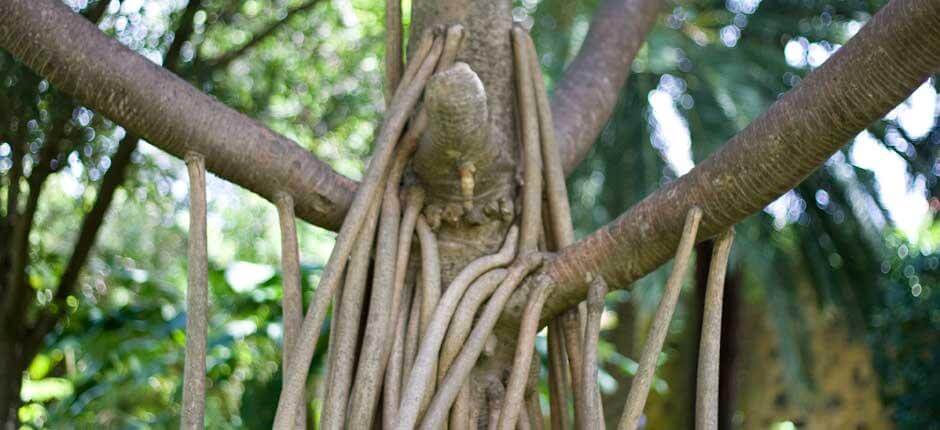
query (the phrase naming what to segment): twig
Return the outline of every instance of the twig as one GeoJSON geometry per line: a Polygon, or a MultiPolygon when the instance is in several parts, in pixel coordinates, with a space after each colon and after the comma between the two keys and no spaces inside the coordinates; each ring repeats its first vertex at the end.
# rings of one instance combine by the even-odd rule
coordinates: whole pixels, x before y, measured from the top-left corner
{"type": "Polygon", "coordinates": [[[637,428],[648,394],[655,370],[656,363],[662,349],[681,289],[683,279],[687,273],[690,257],[694,246],[698,228],[702,215],[702,210],[694,206],[687,215],[671,273],[668,279],[659,305],[649,330],[648,336],[641,355],[638,369],[632,383],[618,427],[621,430],[633,430],[637,428]]]}
{"type": "Polygon", "coordinates": [[[188,153],[185,158],[190,181],[190,222],[189,231],[186,342],[181,429],[204,429],[206,359],[208,315],[207,256],[206,216],[206,192],[205,165],[203,155],[188,153]]]}
{"type": "Polygon", "coordinates": [[[408,115],[414,107],[440,55],[442,45],[439,39],[434,42],[435,46],[424,60],[409,66],[409,69],[418,68],[414,80],[402,85],[397,92],[376,140],[374,154],[363,181],[360,185],[337,237],[336,243],[324,271],[312,305],[308,310],[301,332],[301,338],[309,340],[297,344],[292,353],[291,363],[283,385],[273,428],[277,430],[293,430],[296,409],[301,400],[307,375],[322,324],[333,293],[338,284],[359,230],[364,222],[365,213],[381,189],[393,151],[394,143],[400,135],[408,115]]]}
{"type": "Polygon", "coordinates": [[[697,375],[695,426],[696,430],[713,430],[718,428],[718,400],[721,327],[723,291],[728,259],[734,237],[734,232],[733,228],[721,234],[715,243],[707,282],[705,302],[703,313],[697,375]]]}
{"type": "Polygon", "coordinates": [[[608,290],[606,282],[599,276],[595,276],[590,283],[587,304],[588,310],[586,330],[583,349],[584,353],[582,368],[583,395],[587,401],[587,405],[584,422],[589,423],[588,428],[602,428],[604,424],[597,382],[597,352],[601,319],[604,308],[604,298],[608,290]]]}
{"type": "MultiPolygon", "coordinates": [[[[541,253],[531,253],[520,257],[509,269],[509,274],[489,300],[472,331],[462,351],[452,364],[426,412],[421,428],[427,430],[437,429],[442,426],[448,411],[463,384],[483,350],[486,341],[495,325],[506,302],[511,294],[526,275],[540,265],[544,257],[541,253]]],[[[411,429],[414,425],[414,417],[411,421],[400,421],[397,429],[402,430],[411,429]]]]}
{"type": "MultiPolygon", "coordinates": [[[[282,371],[286,371],[289,364],[289,353],[298,340],[303,314],[303,304],[300,274],[298,245],[294,211],[294,205],[292,197],[285,193],[280,193],[275,202],[278,211],[281,239],[282,287],[283,285],[282,302],[283,323],[284,331],[282,357],[282,371]]],[[[306,408],[302,407],[298,412],[300,422],[306,422],[306,408]]]]}

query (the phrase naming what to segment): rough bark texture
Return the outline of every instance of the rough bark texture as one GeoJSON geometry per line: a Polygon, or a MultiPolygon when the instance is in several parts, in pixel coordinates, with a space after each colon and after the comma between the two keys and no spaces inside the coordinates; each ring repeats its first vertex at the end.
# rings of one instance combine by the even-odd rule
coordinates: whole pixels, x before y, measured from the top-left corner
{"type": "MultiPolygon", "coordinates": [[[[867,125],[883,116],[904,99],[940,66],[940,2],[932,0],[895,0],[887,5],[848,43],[761,116],[710,157],[684,176],[662,187],[606,226],[566,249],[541,270],[560,285],[546,305],[543,323],[586,297],[585,272],[599,273],[615,288],[624,288],[668,259],[676,246],[685,213],[694,205],[704,209],[699,241],[710,237],[757,211],[800,182],[867,125]]],[[[503,331],[511,333],[524,308],[526,288],[515,294],[503,315],[503,331]]]]}
{"type": "Polygon", "coordinates": [[[338,228],[351,201],[355,183],[334,171],[300,146],[197,90],[181,79],[101,33],[94,25],[75,14],[63,3],[53,0],[9,0],[0,4],[0,45],[63,91],[74,96],[83,104],[102,113],[162,149],[181,158],[189,151],[213,155],[206,159],[208,169],[219,176],[236,183],[273,201],[278,191],[284,191],[295,199],[298,216],[314,224],[333,229],[338,228]]]}
{"type": "Polygon", "coordinates": [[[475,158],[482,151],[485,155],[482,160],[474,159],[469,160],[483,165],[475,166],[472,206],[464,206],[461,190],[461,173],[458,169],[466,157],[440,158],[451,173],[450,179],[428,163],[422,164],[422,147],[418,152],[415,169],[418,176],[427,182],[428,199],[425,215],[430,225],[437,230],[443,274],[442,278],[445,285],[469,262],[481,256],[493,253],[499,248],[511,218],[514,214],[513,168],[516,158],[516,132],[514,124],[514,103],[512,53],[509,34],[512,25],[511,2],[507,0],[460,0],[442,1],[420,0],[413,3],[412,35],[432,26],[459,24],[463,26],[466,36],[456,59],[469,67],[455,66],[451,74],[438,79],[428,90],[428,104],[439,119],[446,119],[452,127],[435,132],[433,123],[428,138],[450,139],[455,136],[446,130],[455,130],[468,118],[483,117],[489,125],[475,127],[482,130],[481,136],[470,134],[471,139],[457,139],[451,143],[423,141],[421,145],[450,146],[464,154],[474,151],[475,158]],[[436,87],[458,103],[434,103],[436,87]],[[477,76],[482,85],[486,104],[482,110],[478,84],[473,83],[477,76]]]}

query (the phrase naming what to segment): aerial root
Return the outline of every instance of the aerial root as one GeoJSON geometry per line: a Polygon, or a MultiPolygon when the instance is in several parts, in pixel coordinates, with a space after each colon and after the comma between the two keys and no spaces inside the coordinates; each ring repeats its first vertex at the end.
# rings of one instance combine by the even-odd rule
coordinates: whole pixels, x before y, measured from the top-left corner
{"type": "Polygon", "coordinates": [[[702,215],[702,210],[694,206],[687,214],[681,238],[679,243],[671,272],[645,342],[639,363],[638,369],[633,379],[618,427],[621,430],[636,429],[646,401],[658,358],[660,354],[679,296],[683,280],[687,272],[693,247],[694,247],[698,228],[702,215]]]}
{"type": "MultiPolygon", "coordinates": [[[[428,316],[428,322],[426,328],[421,335],[422,340],[419,351],[408,377],[408,381],[400,405],[400,423],[398,428],[410,421],[414,424],[420,415],[421,404],[430,400],[436,380],[439,352],[449,325],[464,293],[477,278],[488,280],[488,276],[481,276],[486,272],[509,263],[515,257],[517,229],[512,226],[501,250],[495,254],[479,258],[466,266],[451,283],[444,294],[435,305],[432,315],[428,316]]],[[[434,235],[428,230],[425,234],[434,235]]]]}
{"type": "Polygon", "coordinates": [[[718,403],[719,369],[723,291],[728,259],[734,237],[734,229],[729,229],[720,235],[715,242],[707,281],[702,323],[697,376],[695,421],[695,430],[715,430],[718,426],[718,403]]]}
{"type": "Polygon", "coordinates": [[[533,356],[535,340],[538,330],[540,313],[553,285],[545,278],[537,278],[530,293],[520,326],[516,349],[512,365],[512,369],[506,391],[506,396],[503,409],[498,428],[502,430],[514,430],[520,414],[523,409],[523,405],[526,383],[533,356]]]}
{"type": "MultiPolygon", "coordinates": [[[[397,258],[395,270],[395,293],[392,304],[394,332],[387,335],[385,348],[391,348],[390,356],[387,367],[383,389],[383,423],[385,428],[391,428],[396,420],[402,382],[404,350],[408,316],[413,293],[412,288],[404,289],[412,241],[417,220],[424,203],[425,194],[422,188],[414,186],[406,190],[405,209],[399,232],[397,258]]],[[[411,147],[410,152],[415,148],[411,147]]]]}
{"type": "Polygon", "coordinates": [[[185,158],[190,184],[190,218],[188,252],[188,270],[186,298],[187,315],[186,324],[186,336],[181,423],[180,427],[187,430],[204,428],[206,364],[206,357],[208,322],[208,269],[206,219],[206,174],[204,157],[200,154],[188,153],[185,158]]]}
{"type": "Polygon", "coordinates": [[[597,351],[599,338],[601,318],[604,310],[604,298],[608,290],[607,284],[601,276],[595,276],[590,280],[587,304],[587,316],[583,350],[584,354],[582,366],[583,396],[587,402],[584,422],[588,423],[588,428],[600,428],[604,427],[601,399],[597,387],[597,351]]]}
{"type": "MultiPolygon", "coordinates": [[[[282,372],[286,372],[290,360],[289,353],[297,342],[301,327],[303,316],[303,303],[299,263],[299,253],[295,221],[294,204],[292,197],[286,193],[279,193],[275,202],[277,208],[281,237],[282,283],[283,287],[282,298],[283,325],[282,372]]],[[[302,407],[297,411],[298,415],[297,422],[306,423],[306,408],[302,407]]]]}
{"type": "Polygon", "coordinates": [[[357,191],[337,238],[333,252],[324,270],[312,304],[308,310],[301,329],[300,337],[307,340],[296,345],[290,353],[289,366],[284,376],[284,380],[273,427],[278,430],[294,429],[297,410],[302,402],[309,368],[316,346],[319,333],[335,290],[340,282],[354,243],[365,221],[365,216],[383,188],[396,144],[409,117],[423,91],[424,86],[434,69],[443,49],[443,41],[429,32],[423,38],[433,40],[428,55],[409,64],[405,74],[410,80],[404,80],[396,91],[376,140],[374,153],[365,177],[357,191]]]}
{"type": "Polygon", "coordinates": [[[548,374],[551,428],[562,430],[568,428],[568,388],[569,384],[568,377],[567,359],[565,355],[564,334],[559,321],[557,319],[549,323],[547,340],[548,346],[548,374]]]}

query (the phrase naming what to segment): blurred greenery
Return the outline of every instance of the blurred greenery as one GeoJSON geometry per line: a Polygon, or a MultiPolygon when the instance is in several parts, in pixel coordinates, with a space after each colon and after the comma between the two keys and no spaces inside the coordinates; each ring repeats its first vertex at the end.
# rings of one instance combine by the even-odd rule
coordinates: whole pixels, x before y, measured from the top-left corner
{"type": "MultiPolygon", "coordinates": [[[[940,128],[936,77],[918,93],[933,97],[926,126],[908,119],[918,114],[900,109],[872,126],[864,138],[845,148],[797,189],[740,225],[731,270],[740,274],[746,303],[761,302],[775,331],[788,392],[807,398],[817,389],[808,339],[815,327],[803,317],[807,304],[795,295],[799,285],[811,285],[818,302],[808,304],[841,315],[857,340],[871,346],[883,403],[898,429],[940,428],[940,381],[935,370],[940,364],[940,225],[934,219],[940,205],[940,128]],[[864,159],[871,152],[885,165],[902,167],[886,173],[864,159]],[[901,189],[888,187],[891,178],[899,178],[901,189]]],[[[657,187],[707,157],[840,46],[885,2],[872,0],[674,0],[668,4],[637,59],[617,109],[588,158],[568,181],[576,228],[581,236],[610,221],[657,187]]],[[[24,375],[20,419],[27,428],[173,428],[178,420],[183,352],[187,188],[183,163],[144,143],[134,155],[128,178],[118,192],[62,322],[48,337],[24,375]]],[[[211,95],[288,136],[349,177],[360,178],[376,122],[382,113],[383,2],[372,0],[204,0],[193,17],[193,35],[182,45],[177,73],[211,95]]],[[[280,387],[281,295],[276,214],[272,205],[233,185],[209,178],[210,325],[208,422],[227,428],[269,428],[280,387]]],[[[24,177],[32,179],[42,152],[57,137],[56,162],[40,197],[29,245],[28,278],[35,292],[27,317],[34,320],[48,306],[70,255],[82,217],[92,205],[125,130],[69,99],[0,51],[0,173],[4,174],[0,197],[6,215],[13,156],[23,156],[24,177]]],[[[643,341],[642,329],[658,302],[668,265],[609,298],[600,357],[607,365],[600,379],[605,394],[613,395],[635,371],[639,348],[612,335],[627,326],[643,341]]],[[[583,40],[596,1],[528,0],[515,3],[514,18],[532,28],[549,85],[557,80],[583,40]]],[[[172,42],[187,0],[97,0],[109,2],[98,28],[158,63],[172,42]]],[[[334,234],[300,223],[304,286],[308,300],[334,234]]],[[[695,329],[695,310],[684,300],[671,328],[671,340],[695,329]]],[[[655,393],[666,398],[684,385],[660,373],[654,384],[655,393]]],[[[659,365],[677,361],[677,342],[668,341],[659,365]]],[[[67,0],[76,12],[93,10],[97,1],[67,0]]],[[[323,359],[317,356],[311,384],[317,387],[323,359]]],[[[684,295],[695,294],[691,280],[684,295]]]]}

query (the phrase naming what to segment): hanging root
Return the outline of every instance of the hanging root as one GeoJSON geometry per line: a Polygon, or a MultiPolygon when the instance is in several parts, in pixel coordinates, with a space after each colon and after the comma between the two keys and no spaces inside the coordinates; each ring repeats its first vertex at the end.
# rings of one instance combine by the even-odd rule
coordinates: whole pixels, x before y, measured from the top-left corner
{"type": "Polygon", "coordinates": [[[535,282],[530,294],[520,325],[518,340],[504,402],[504,406],[498,429],[503,430],[513,430],[516,426],[523,403],[527,379],[532,360],[535,340],[538,331],[540,312],[551,289],[552,285],[546,278],[538,278],[535,282]]]}
{"type": "Polygon", "coordinates": [[[583,358],[581,347],[583,343],[582,339],[577,309],[573,308],[567,311],[560,317],[565,343],[565,352],[568,358],[571,389],[573,394],[575,418],[575,429],[587,428],[584,421],[587,404],[584,395],[582,374],[583,358]]]}
{"type": "Polygon", "coordinates": [[[441,283],[440,260],[436,237],[423,218],[419,216],[416,227],[421,247],[422,258],[421,262],[422,286],[422,300],[419,335],[423,337],[427,335],[427,329],[430,324],[433,312],[437,306],[441,296],[441,283]]]}
{"type": "MultiPolygon", "coordinates": [[[[366,213],[382,189],[395,144],[403,129],[407,119],[417,102],[441,52],[442,43],[438,37],[426,58],[416,61],[407,68],[416,69],[413,81],[403,81],[391,103],[385,120],[376,139],[374,155],[366,171],[366,175],[359,187],[338,235],[334,248],[324,270],[312,304],[308,310],[302,326],[300,338],[306,340],[297,344],[291,353],[290,365],[285,376],[273,427],[278,430],[293,429],[297,411],[303,398],[305,384],[321,327],[334,292],[339,283],[356,238],[365,220],[366,213]]],[[[433,37],[429,32],[425,37],[433,37]]]]}
{"type": "Polygon", "coordinates": [[[407,323],[411,301],[414,293],[414,283],[410,283],[403,291],[401,306],[397,313],[395,330],[392,336],[393,344],[391,354],[388,361],[383,388],[383,405],[382,428],[393,428],[397,421],[399,401],[403,382],[403,363],[407,323]]]}
{"type": "Polygon", "coordinates": [[[527,33],[521,27],[515,26],[512,30],[513,48],[516,71],[516,86],[519,96],[519,111],[523,159],[523,204],[520,239],[520,253],[524,254],[536,250],[541,227],[542,179],[542,159],[540,147],[539,119],[533,85],[533,73],[531,69],[530,52],[526,45],[527,33]]]}
{"type": "Polygon", "coordinates": [[[512,226],[502,249],[495,254],[477,259],[466,266],[450,284],[442,298],[437,302],[426,328],[422,333],[420,349],[412,369],[409,375],[404,394],[401,399],[400,412],[403,421],[412,420],[412,427],[420,414],[419,407],[425,398],[429,399],[434,385],[439,353],[445,334],[460,300],[471,283],[487,271],[508,264],[515,255],[517,230],[512,226]]]}
{"type": "MultiPolygon", "coordinates": [[[[303,304],[300,275],[299,258],[293,199],[289,194],[279,193],[275,202],[278,211],[281,236],[281,254],[283,289],[282,297],[283,325],[284,329],[282,355],[282,372],[286,372],[289,362],[289,353],[297,342],[303,317],[303,304]]],[[[297,422],[306,423],[306,407],[301,407],[298,411],[297,422]]]]}
{"type": "Polygon", "coordinates": [[[336,315],[336,331],[330,334],[337,339],[332,345],[329,361],[329,375],[327,379],[327,389],[321,416],[321,428],[329,430],[343,429],[350,388],[352,384],[353,368],[356,362],[359,333],[371,258],[372,247],[376,230],[380,205],[376,201],[367,213],[368,220],[359,234],[356,242],[360,245],[353,251],[346,273],[341,300],[344,310],[336,315]]]}
{"type": "Polygon", "coordinates": [[[528,416],[531,422],[531,428],[534,430],[543,430],[544,426],[543,417],[539,400],[539,395],[537,391],[528,394],[526,401],[526,405],[528,416]]]}
{"type": "Polygon", "coordinates": [[[397,257],[395,272],[395,295],[393,299],[392,310],[395,323],[394,332],[389,334],[386,339],[386,348],[392,348],[386,371],[383,400],[383,422],[385,428],[391,428],[396,420],[402,380],[405,339],[407,327],[408,313],[413,292],[407,291],[404,297],[400,293],[403,289],[407,272],[414,229],[424,201],[424,190],[419,187],[410,187],[406,192],[406,207],[399,233],[397,257]]]}
{"type": "Polygon", "coordinates": [[[681,238],[678,247],[672,270],[668,279],[659,305],[650,328],[635,377],[632,382],[618,427],[621,430],[632,430],[637,428],[646,401],[658,358],[662,349],[681,289],[683,279],[687,272],[692,250],[694,246],[698,228],[702,215],[702,210],[694,206],[687,214],[681,238]]]}
{"type": "Polygon", "coordinates": [[[401,0],[386,0],[385,29],[386,27],[385,52],[385,89],[386,101],[391,101],[401,78],[403,65],[402,44],[402,21],[401,0]]]}
{"type": "Polygon", "coordinates": [[[566,429],[568,424],[568,393],[567,388],[569,384],[568,379],[567,359],[565,355],[564,334],[559,320],[555,320],[549,323],[547,344],[548,342],[549,376],[548,374],[551,428],[562,430],[566,429]]]}
{"type": "Polygon", "coordinates": [[[696,430],[716,430],[718,425],[718,404],[719,370],[723,292],[727,264],[734,236],[734,229],[729,229],[718,237],[713,249],[713,254],[707,281],[705,303],[703,313],[697,375],[695,426],[696,430]]]}
{"type": "Polygon", "coordinates": [[[187,304],[186,341],[181,422],[181,429],[200,429],[204,427],[207,332],[208,327],[207,245],[206,224],[206,194],[205,163],[202,154],[188,153],[185,158],[190,181],[190,224],[189,228],[187,304]]]}
{"type": "Polygon", "coordinates": [[[601,319],[604,309],[604,298],[608,290],[606,282],[599,276],[594,276],[590,283],[587,304],[588,310],[586,331],[584,341],[584,358],[582,372],[583,390],[585,391],[583,395],[587,400],[587,405],[584,422],[589,423],[588,428],[602,428],[604,424],[601,408],[600,398],[597,394],[597,353],[601,319]]]}
{"type": "MultiPolygon", "coordinates": [[[[484,301],[490,296],[507,276],[508,271],[504,269],[494,269],[479,277],[468,290],[461,301],[452,319],[440,353],[438,377],[439,384],[443,383],[444,378],[453,361],[457,356],[471,330],[475,314],[484,301]]],[[[469,430],[471,409],[469,385],[464,383],[452,407],[450,421],[452,430],[465,429],[469,430]]]]}
{"type": "MultiPolygon", "coordinates": [[[[496,323],[509,297],[525,276],[539,266],[545,257],[540,253],[531,253],[519,257],[509,270],[509,274],[489,300],[465,344],[463,349],[452,364],[443,382],[434,397],[425,415],[421,428],[427,430],[439,429],[446,419],[447,413],[462,385],[482,352],[486,342],[496,323]]],[[[410,429],[414,427],[417,414],[411,415],[405,421],[403,413],[397,429],[402,430],[410,429]]]]}

